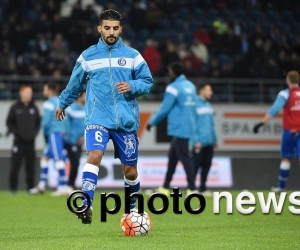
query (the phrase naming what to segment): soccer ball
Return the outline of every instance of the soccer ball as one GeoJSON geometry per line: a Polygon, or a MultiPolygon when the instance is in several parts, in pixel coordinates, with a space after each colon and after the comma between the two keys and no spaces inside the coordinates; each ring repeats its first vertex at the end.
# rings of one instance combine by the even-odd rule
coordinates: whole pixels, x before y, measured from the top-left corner
{"type": "Polygon", "coordinates": [[[149,215],[145,212],[141,214],[135,211],[133,211],[128,214],[123,214],[123,215],[121,219],[121,228],[125,236],[130,236],[147,235],[152,225],[151,220],[149,215]]]}

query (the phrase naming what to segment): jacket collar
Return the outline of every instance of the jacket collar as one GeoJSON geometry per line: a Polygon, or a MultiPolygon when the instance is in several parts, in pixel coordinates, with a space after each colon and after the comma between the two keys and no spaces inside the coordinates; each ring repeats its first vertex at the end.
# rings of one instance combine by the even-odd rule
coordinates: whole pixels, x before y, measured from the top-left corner
{"type": "Polygon", "coordinates": [[[99,38],[99,40],[97,46],[99,46],[99,48],[108,49],[106,50],[112,49],[116,49],[120,47],[124,46],[124,44],[121,37],[119,37],[116,43],[112,45],[108,45],[101,39],[103,38],[99,38]]]}
{"type": "Polygon", "coordinates": [[[174,82],[177,81],[179,81],[186,80],[186,76],[182,74],[180,75],[179,76],[175,78],[174,82]]]}

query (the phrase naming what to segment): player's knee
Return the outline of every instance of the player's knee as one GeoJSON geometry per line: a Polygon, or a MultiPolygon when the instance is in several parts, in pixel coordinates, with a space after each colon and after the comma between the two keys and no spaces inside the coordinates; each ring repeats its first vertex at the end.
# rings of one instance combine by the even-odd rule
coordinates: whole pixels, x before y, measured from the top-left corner
{"type": "Polygon", "coordinates": [[[126,179],[131,180],[135,180],[137,178],[138,174],[136,168],[132,167],[126,167],[124,173],[126,179]]]}
{"type": "Polygon", "coordinates": [[[103,154],[102,151],[98,150],[93,150],[88,153],[88,156],[87,163],[92,164],[96,166],[99,166],[101,162],[103,154]]]}

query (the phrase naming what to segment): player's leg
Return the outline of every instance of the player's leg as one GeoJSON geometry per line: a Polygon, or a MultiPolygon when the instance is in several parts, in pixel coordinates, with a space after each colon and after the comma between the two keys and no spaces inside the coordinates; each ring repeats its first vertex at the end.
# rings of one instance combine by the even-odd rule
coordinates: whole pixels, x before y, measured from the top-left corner
{"type": "Polygon", "coordinates": [[[194,171],[194,175],[195,181],[198,173],[198,172],[202,165],[201,160],[202,162],[201,151],[201,150],[194,148],[193,147],[192,155],[193,161],[194,171]]]}
{"type": "Polygon", "coordinates": [[[187,193],[193,192],[196,191],[194,175],[194,171],[193,162],[191,157],[189,153],[189,141],[188,139],[176,138],[176,152],[178,156],[180,161],[182,162],[186,175],[188,183],[188,188],[187,193]]]}
{"type": "Polygon", "coordinates": [[[176,169],[177,164],[179,159],[178,158],[176,147],[176,138],[173,138],[171,142],[170,147],[168,153],[168,160],[167,171],[165,176],[165,180],[163,186],[164,190],[160,188],[159,189],[158,191],[163,193],[167,195],[169,195],[169,191],[170,185],[171,182],[176,169]],[[167,190],[168,190],[168,192],[164,192],[167,190]]]}
{"type": "Polygon", "coordinates": [[[213,155],[213,146],[206,146],[208,147],[203,147],[201,150],[202,160],[201,177],[201,179],[200,192],[204,192],[207,190],[206,183],[208,174],[211,167],[213,155]]]}
{"type": "Polygon", "coordinates": [[[34,143],[33,143],[31,144],[30,144],[24,148],[25,161],[26,179],[27,189],[28,191],[34,187],[35,169],[35,154],[34,143]]]}
{"type": "Polygon", "coordinates": [[[29,194],[43,194],[45,191],[48,178],[48,170],[49,166],[48,165],[49,159],[51,156],[50,147],[48,142],[45,147],[42,155],[40,159],[40,174],[39,181],[37,186],[33,188],[28,191],[29,194]]]}
{"type": "Polygon", "coordinates": [[[19,170],[20,170],[22,162],[23,154],[22,150],[23,150],[21,145],[19,145],[16,143],[14,143],[11,153],[11,166],[9,176],[9,185],[10,191],[14,193],[15,192],[17,191],[18,181],[19,170]]]}
{"type": "MultiPolygon", "coordinates": [[[[124,182],[125,186],[129,186],[130,188],[130,194],[140,192],[140,180],[138,175],[137,166],[137,165],[132,166],[126,165],[125,166],[122,162],[121,164],[124,175],[124,182]]],[[[130,199],[130,208],[131,210],[135,208],[136,203],[136,199],[135,197],[130,199]]]]}
{"type": "Polygon", "coordinates": [[[272,187],[272,191],[276,192],[280,192],[284,190],[286,188],[286,184],[290,173],[290,165],[291,167],[290,159],[294,157],[295,155],[295,151],[294,151],[296,144],[295,135],[290,132],[291,131],[285,130],[283,132],[281,144],[281,153],[282,157],[279,170],[278,182],[278,186],[276,187],[272,187]]]}
{"type": "MultiPolygon", "coordinates": [[[[108,130],[102,127],[103,126],[94,125],[86,128],[85,133],[85,143],[87,154],[87,161],[83,167],[82,178],[82,191],[86,192],[89,195],[91,207],[84,213],[77,216],[82,220],[82,224],[91,224],[92,220],[92,208],[94,197],[95,191],[97,184],[99,168],[103,155],[106,150],[107,145],[109,138],[108,130]]],[[[83,202],[85,206],[88,203],[86,199],[85,198],[83,202]]]]}
{"type": "MultiPolygon", "coordinates": [[[[140,180],[138,174],[137,168],[138,154],[138,139],[136,134],[127,132],[110,132],[110,136],[113,142],[115,151],[115,157],[120,159],[123,172],[124,176],[124,185],[130,186],[130,194],[135,193],[140,191],[140,180]]],[[[130,202],[130,209],[134,209],[136,204],[136,198],[132,198],[130,202]]]]}
{"type": "Polygon", "coordinates": [[[67,144],[65,147],[67,151],[69,160],[70,160],[70,173],[68,182],[68,186],[73,189],[75,189],[75,181],[77,176],[81,153],[81,147],[74,145],[67,144]]]}
{"type": "Polygon", "coordinates": [[[51,148],[50,149],[52,153],[52,157],[54,161],[55,169],[57,170],[58,174],[58,183],[57,190],[54,192],[50,194],[53,196],[57,196],[68,195],[66,176],[65,165],[64,144],[63,135],[59,132],[55,132],[57,133],[51,133],[49,137],[49,144],[51,148]]]}

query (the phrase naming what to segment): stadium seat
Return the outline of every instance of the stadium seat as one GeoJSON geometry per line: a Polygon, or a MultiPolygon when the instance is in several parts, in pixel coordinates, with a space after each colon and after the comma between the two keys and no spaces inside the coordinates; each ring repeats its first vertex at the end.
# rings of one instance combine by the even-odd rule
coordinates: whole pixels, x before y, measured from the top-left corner
{"type": "Polygon", "coordinates": [[[193,19],[197,19],[202,18],[206,15],[205,14],[203,10],[199,8],[195,8],[192,12],[193,19]]]}

